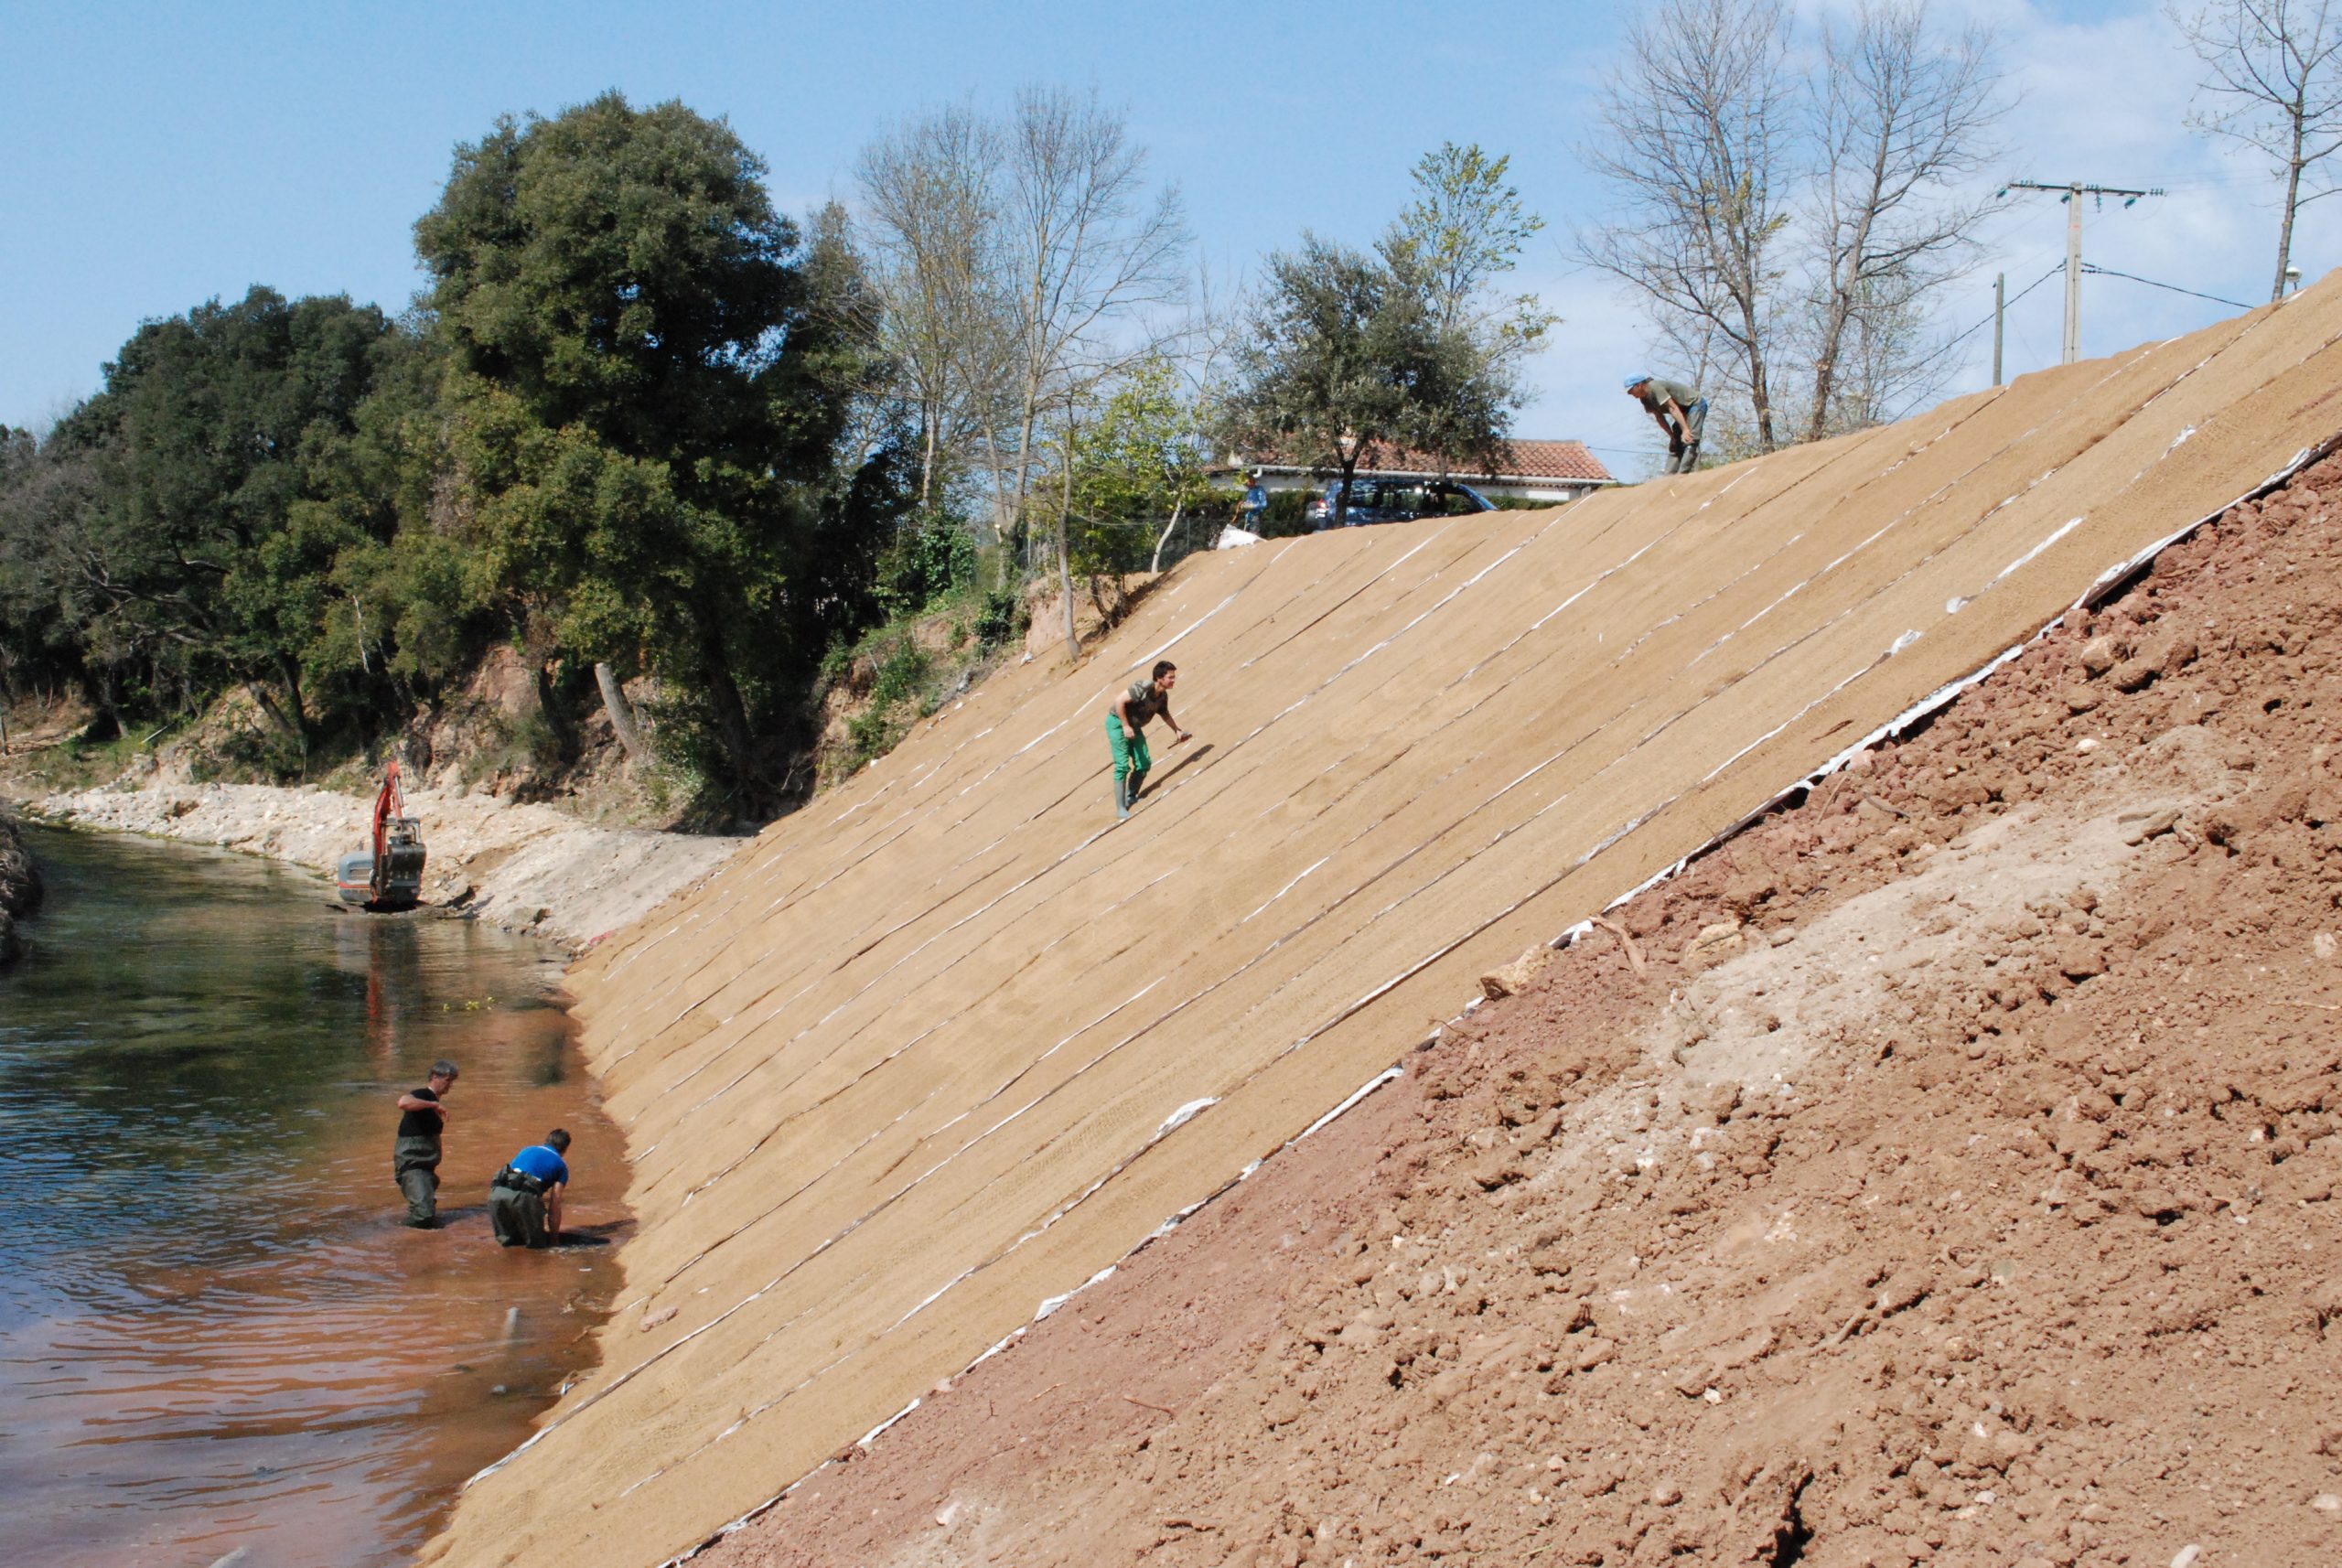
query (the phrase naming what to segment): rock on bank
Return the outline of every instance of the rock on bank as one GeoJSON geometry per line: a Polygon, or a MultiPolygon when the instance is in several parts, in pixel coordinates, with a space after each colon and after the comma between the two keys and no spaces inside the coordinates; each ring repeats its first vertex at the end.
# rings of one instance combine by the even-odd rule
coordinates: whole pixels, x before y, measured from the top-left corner
{"type": "MultiPolygon", "coordinates": [[[[409,806],[422,820],[430,856],[424,894],[426,903],[449,908],[579,948],[642,917],[670,895],[705,875],[729,856],[743,840],[588,826],[549,808],[478,795],[424,790],[408,794],[409,806]]],[[[158,784],[131,790],[113,786],[51,796],[36,803],[38,813],[53,822],[227,847],[330,872],[338,856],[364,843],[369,821],[367,801],[315,788],[158,784]]]]}

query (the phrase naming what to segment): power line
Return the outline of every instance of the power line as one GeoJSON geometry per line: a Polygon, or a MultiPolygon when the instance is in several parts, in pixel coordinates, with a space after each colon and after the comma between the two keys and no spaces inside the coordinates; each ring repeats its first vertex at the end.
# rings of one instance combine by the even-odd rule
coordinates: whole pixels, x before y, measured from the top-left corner
{"type": "Polygon", "coordinates": [[[2101,210],[2106,196],[2122,198],[2122,207],[2128,208],[2145,197],[2165,195],[2162,188],[2115,188],[2078,181],[2052,184],[2030,180],[2012,180],[1998,192],[2004,198],[2013,189],[2061,193],[2059,198],[2068,207],[2068,241],[2066,264],[2066,294],[2062,363],[2074,363],[2079,357],[2079,282],[2081,274],[2081,205],[2084,195],[2095,197],[2101,210]]]}
{"type": "MultiPolygon", "coordinates": [[[[2061,263],[2052,266],[2048,271],[2010,297],[2002,307],[2003,311],[2063,271],[2065,265],[2061,263]]],[[[1943,346],[1943,351],[1947,352],[1961,341],[1993,323],[1995,315],[1988,314],[1982,319],[1951,338],[1943,346]]]]}
{"type": "Polygon", "coordinates": [[[2147,285],[2243,309],[2255,308],[2248,304],[2167,284],[2102,267],[2093,263],[2084,263],[2083,270],[2087,274],[2112,276],[2140,283],[2147,285]]]}

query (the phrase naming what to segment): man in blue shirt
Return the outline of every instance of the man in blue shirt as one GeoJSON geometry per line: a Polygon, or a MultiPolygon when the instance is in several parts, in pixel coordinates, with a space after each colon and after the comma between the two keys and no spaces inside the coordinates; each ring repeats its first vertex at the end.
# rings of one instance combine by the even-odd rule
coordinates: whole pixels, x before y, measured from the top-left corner
{"type": "Polygon", "coordinates": [[[489,1206],[490,1222],[497,1241],[503,1246],[523,1245],[540,1250],[558,1242],[562,1226],[562,1198],[571,1174],[563,1157],[572,1140],[564,1129],[554,1128],[543,1144],[522,1148],[493,1179],[489,1206]]]}

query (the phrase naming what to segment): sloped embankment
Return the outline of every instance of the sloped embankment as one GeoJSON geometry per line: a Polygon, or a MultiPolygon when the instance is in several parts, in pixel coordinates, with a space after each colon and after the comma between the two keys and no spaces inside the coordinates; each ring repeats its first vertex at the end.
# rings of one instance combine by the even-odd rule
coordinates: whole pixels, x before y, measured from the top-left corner
{"type": "Polygon", "coordinates": [[[592,1055],[630,1144],[630,1202],[643,1221],[599,1369],[571,1390],[528,1449],[474,1484],[430,1557],[477,1563],[569,1557],[656,1562],[761,1503],[1284,1142],[1452,1015],[1479,973],[1561,931],[1725,831],[1790,782],[2038,629],[2103,574],[2253,489],[2334,432],[2342,381],[2342,287],[2332,284],[2191,338],[2025,379],[1898,426],[1547,512],[1361,531],[1220,554],[1176,574],[1080,671],[1027,669],[986,685],[817,809],[779,823],[708,883],[599,950],[574,972],[592,1055]],[[1180,716],[1204,738],[1166,767],[1131,824],[1107,815],[1100,717],[1109,693],[1166,651],[1183,665],[1180,716]]]}
{"type": "Polygon", "coordinates": [[[703,1560],[738,1568],[859,1563],[1244,1564],[1364,1562],[2301,1565],[2342,1560],[2342,461],[2329,460],[2270,501],[2234,511],[2098,616],[2079,616],[1908,740],[1882,747],[1590,934],[1524,995],[1487,1007],[1410,1060],[1407,1078],[1261,1173],[703,1560]]]}

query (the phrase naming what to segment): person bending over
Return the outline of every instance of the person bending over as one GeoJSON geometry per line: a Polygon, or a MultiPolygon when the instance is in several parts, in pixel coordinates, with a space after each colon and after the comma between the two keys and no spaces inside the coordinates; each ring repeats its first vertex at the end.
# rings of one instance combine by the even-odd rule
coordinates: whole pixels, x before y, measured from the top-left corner
{"type": "Polygon", "coordinates": [[[1696,468],[1704,424],[1709,406],[1707,398],[1699,392],[1674,381],[1638,373],[1628,379],[1626,389],[1670,437],[1670,456],[1665,474],[1691,473],[1696,468]]]}
{"type": "Polygon", "coordinates": [[[1191,738],[1188,733],[1179,728],[1170,711],[1169,698],[1178,674],[1175,663],[1158,660],[1149,680],[1134,682],[1113,703],[1105,722],[1112,757],[1118,820],[1127,819],[1151,768],[1151,757],[1143,731],[1147,720],[1159,716],[1174,729],[1174,746],[1191,738]]]}
{"type": "Polygon", "coordinates": [[[490,1223],[497,1241],[503,1246],[523,1245],[536,1250],[558,1243],[561,1235],[563,1197],[571,1174],[563,1157],[572,1140],[564,1129],[554,1128],[543,1144],[531,1145],[519,1152],[493,1179],[489,1205],[490,1223]]]}

